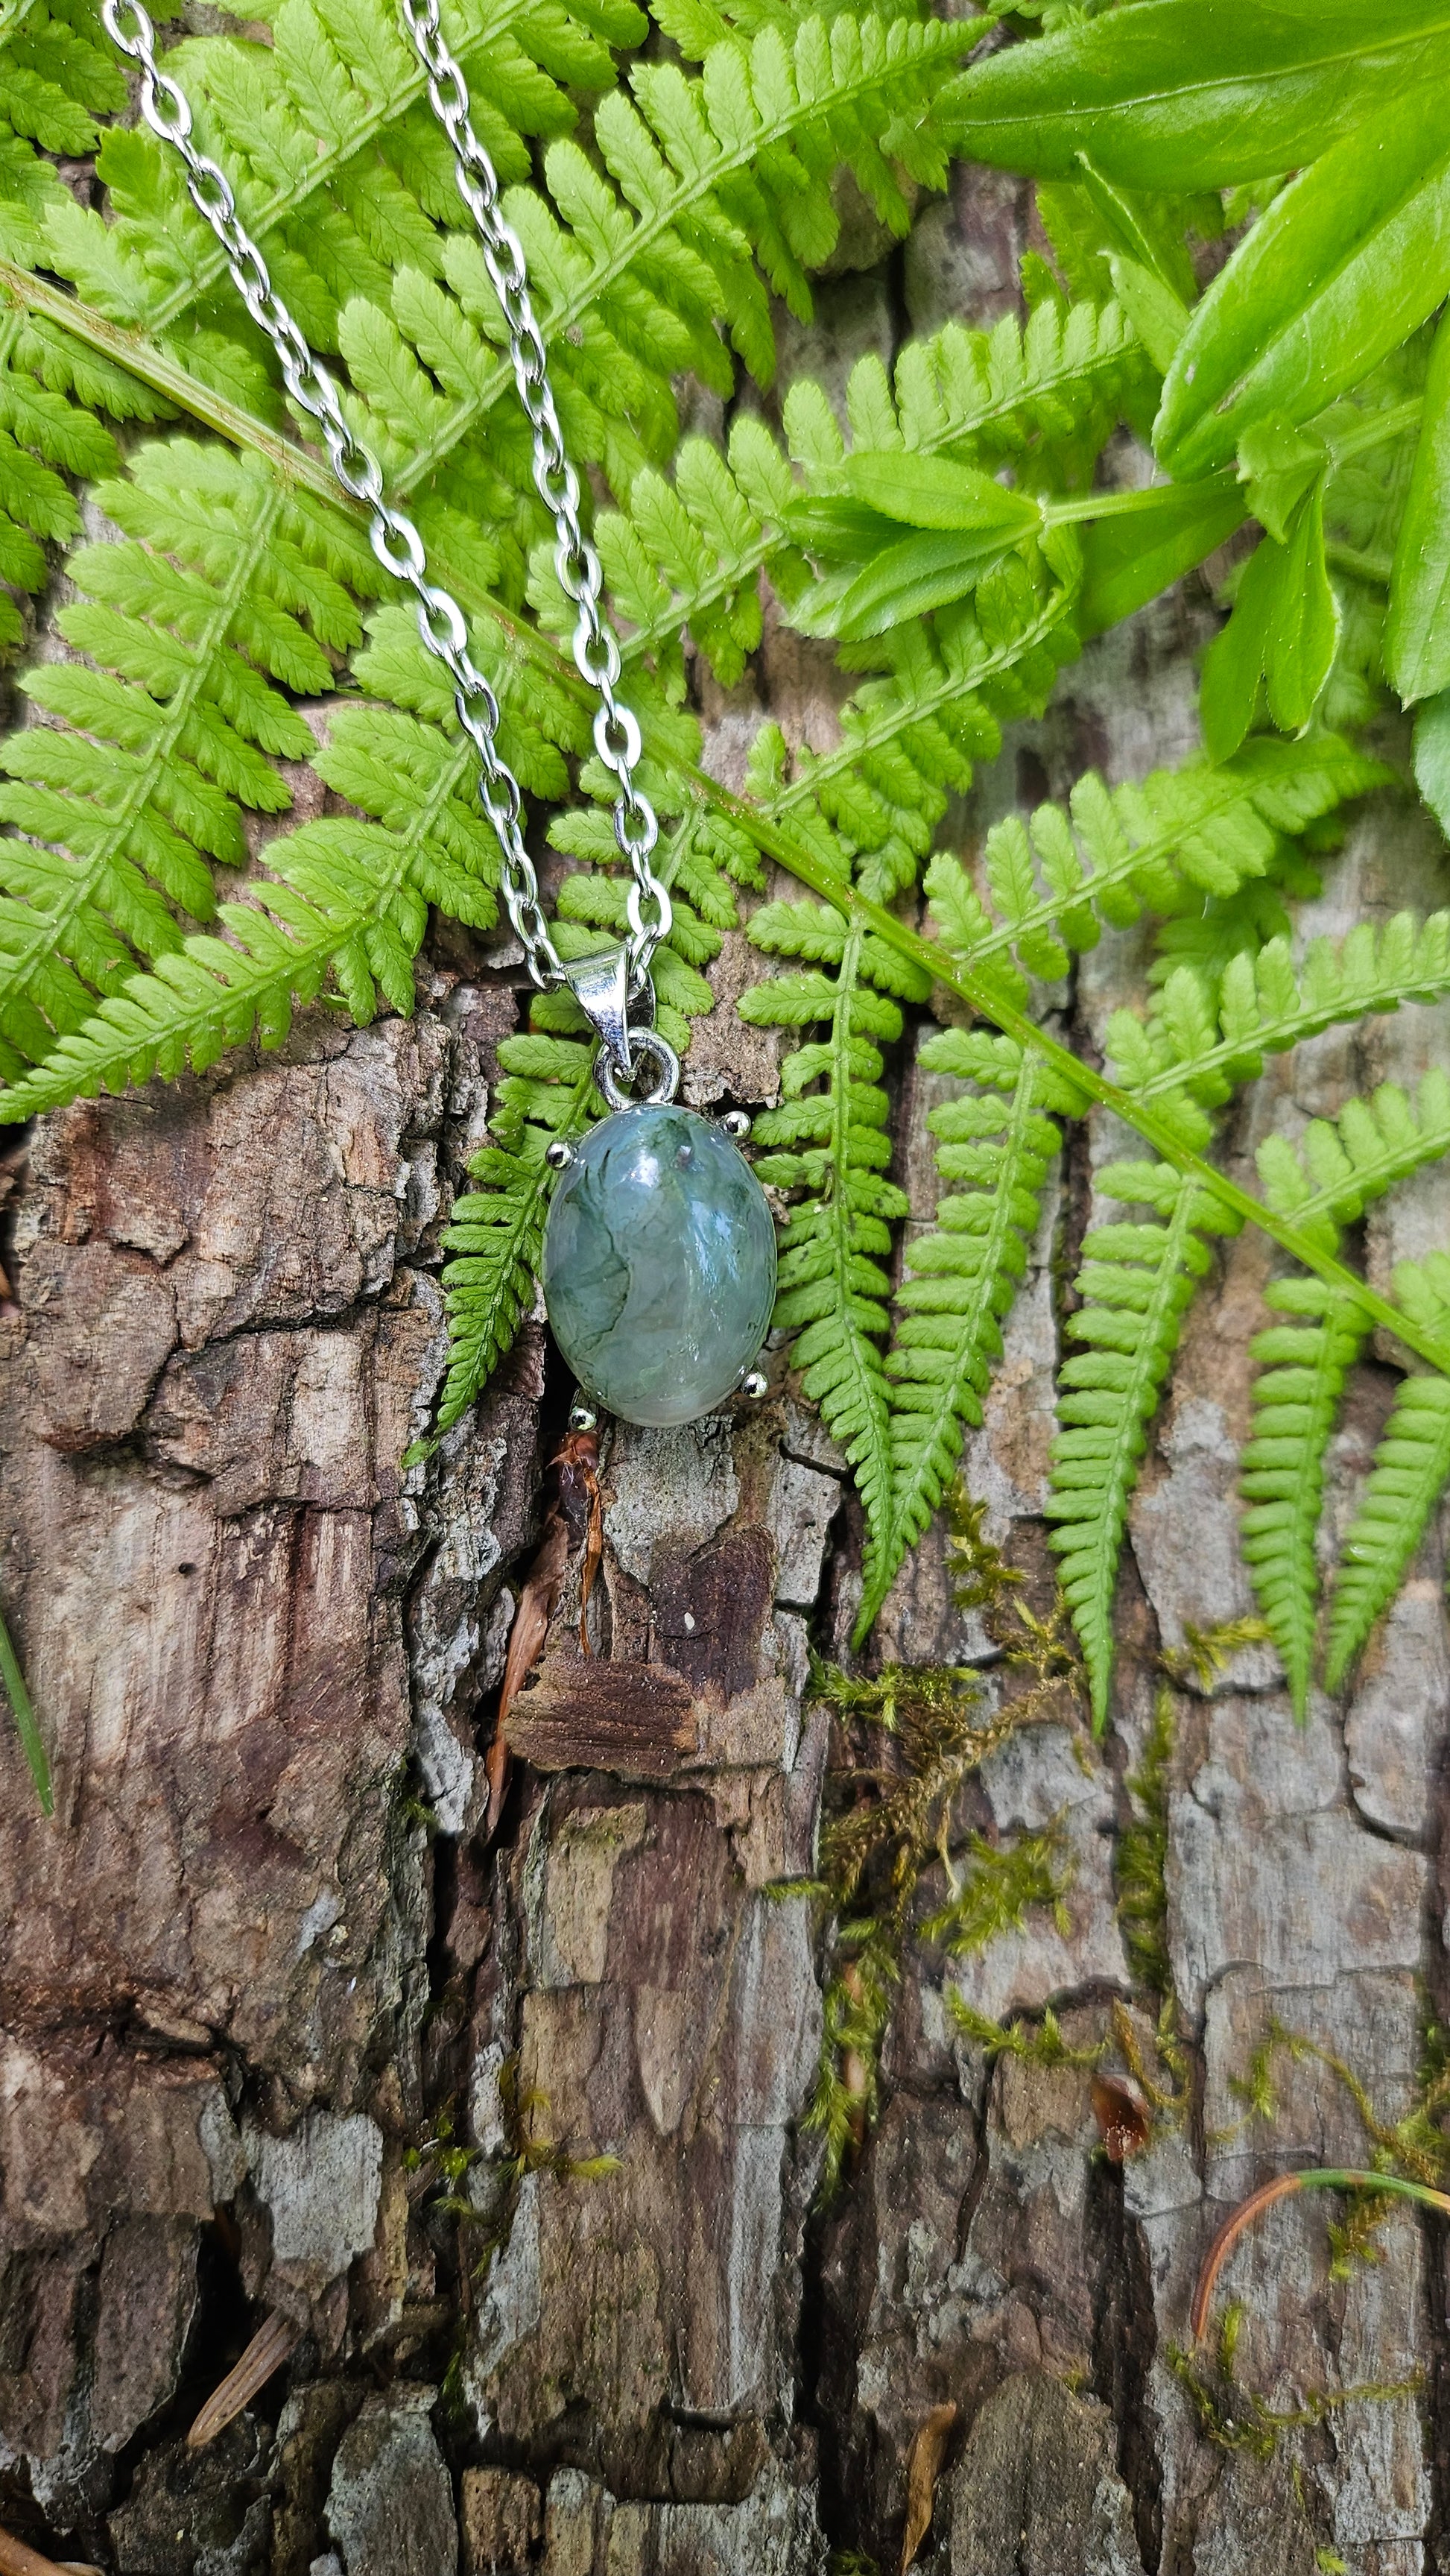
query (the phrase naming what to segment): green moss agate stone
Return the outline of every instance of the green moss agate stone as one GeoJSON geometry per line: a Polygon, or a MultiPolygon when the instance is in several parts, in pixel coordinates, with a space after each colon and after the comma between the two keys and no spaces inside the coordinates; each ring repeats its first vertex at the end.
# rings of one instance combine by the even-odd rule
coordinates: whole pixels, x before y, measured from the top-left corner
{"type": "Polygon", "coordinates": [[[616,1416],[638,1424],[664,1426],[691,1421],[721,1403],[756,1357],[771,1319],[776,1283],[776,1236],[768,1202],[749,1165],[721,1129],[689,1109],[641,1104],[607,1117],[586,1135],[554,1191],[543,1246],[543,1283],[551,1329],[579,1384],[616,1416]]]}

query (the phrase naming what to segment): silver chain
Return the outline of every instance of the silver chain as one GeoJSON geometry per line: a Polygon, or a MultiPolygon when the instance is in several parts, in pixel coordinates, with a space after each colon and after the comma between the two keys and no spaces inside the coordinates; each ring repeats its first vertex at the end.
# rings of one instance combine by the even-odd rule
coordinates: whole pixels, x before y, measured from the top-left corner
{"type": "MultiPolygon", "coordinates": [[[[502,847],[504,901],[537,985],[571,981],[540,906],[537,874],[522,837],[522,790],[497,745],[499,706],[493,689],[470,657],[464,615],[449,591],[430,582],[423,540],[411,520],[384,500],[382,467],[347,422],[332,375],[310,348],[271,279],[264,255],[239,218],[232,186],[218,164],[195,149],[189,100],[157,63],[154,26],[141,0],[103,0],[102,19],[116,48],[141,67],[140,106],[144,120],[185,162],[189,195],[222,246],[233,282],[252,317],[277,350],[286,387],[299,408],[317,422],[342,491],[369,508],[371,548],[381,565],[415,592],[421,641],[451,674],[458,717],[480,756],[479,798],[502,847]]],[[[465,76],[441,34],[439,0],[400,0],[401,13],[428,80],[428,98],[453,147],[459,189],[479,232],[485,264],[502,308],[519,395],[533,430],[533,480],[556,525],[556,575],[579,613],[572,643],[575,664],[600,701],[593,728],[594,749],[618,786],[613,816],[616,841],[632,872],[627,911],[628,992],[643,992],[655,950],[672,925],[670,894],[650,865],[659,832],[653,809],[634,781],[642,744],[637,719],[615,694],[620,672],[619,645],[601,609],[602,575],[598,555],[580,526],[578,477],[566,454],[548,375],[546,347],[531,303],[522,244],[500,211],[497,173],[473,129],[465,76]]]]}

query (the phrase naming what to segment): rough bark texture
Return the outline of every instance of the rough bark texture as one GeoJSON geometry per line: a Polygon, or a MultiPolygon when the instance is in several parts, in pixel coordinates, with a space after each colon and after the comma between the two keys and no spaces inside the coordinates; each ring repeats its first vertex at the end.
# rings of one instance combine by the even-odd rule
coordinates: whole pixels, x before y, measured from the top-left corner
{"type": "MultiPolygon", "coordinates": [[[[1444,2248],[1406,2212],[1386,2219],[1376,2264],[1330,2279],[1324,2206],[1281,2206],[1232,2261],[1243,2386],[1319,2418],[1272,2441],[1242,2412],[1206,2432],[1174,2367],[1196,2264],[1222,2210],[1278,2160],[1364,2158],[1354,2101],[1319,2059],[1281,2064],[1277,2120],[1246,2125],[1236,2086],[1273,2018],[1347,2061],[1389,2119],[1411,2100],[1425,2014],[1445,1997],[1442,1744],[1449,1659],[1438,1532],[1354,1690],[1296,1732],[1270,1656],[1243,1652],[1216,1688],[1179,1691],[1169,1807],[1168,1939],[1190,2047],[1189,2107],[1124,2174],[1101,2161],[1083,2069],[984,2058],[953,2035],[940,1957],[914,1958],[886,2056],[882,2117],[832,2211],[811,2215],[820,2151],[799,2125],[820,2041],[820,1965],[809,1907],[765,1891],[809,1865],[829,1730],[802,1701],[809,1641],[840,1652],[856,1595],[859,1533],[838,1458],[790,1392],[677,1434],[616,1431],[605,1441],[605,1552],[587,1660],[567,1585],[519,1722],[502,1834],[486,1848],[483,1749],[567,1392],[537,1328],[431,1466],[399,1473],[440,1376],[436,1239],[521,981],[504,951],[427,980],[416,1019],[353,1034],[310,1014],[283,1055],[43,1122],[6,1205],[0,1343],[0,1588],[55,1755],[59,1812],[47,1826],[0,1728],[0,2520],[46,2548],[148,2576],[814,2576],[835,2549],[898,2563],[910,2438],[934,2405],[959,2409],[924,2561],[943,2576],[1226,2576],[1242,2568],[1402,2576],[1445,2563],[1444,2248]],[[291,2363],[209,2449],[187,2452],[185,2426],[269,2310],[302,2329],[291,2363]]],[[[1113,1876],[1163,1647],[1248,1608],[1232,1498],[1265,1247],[1232,1245],[1199,1302],[1132,1517],[1115,1734],[1086,1762],[1064,1727],[1011,1742],[986,1768],[971,1819],[990,1832],[1060,1821],[1075,1870],[1062,1930],[1045,1915],[952,1975],[982,2012],[1056,2010],[1069,2041],[1090,2043],[1132,1989],[1113,1876]]],[[[1191,652],[1213,623],[1200,585],[1090,654],[959,817],[964,838],[1095,764],[1129,777],[1192,746],[1191,652]]],[[[1026,215],[1017,184],[983,179],[924,219],[903,261],[829,286],[805,358],[838,384],[853,357],[956,312],[990,320],[1009,300],[1026,215]]],[[[1037,1572],[1061,1277],[1092,1190],[1080,1156],[1052,1204],[969,1471],[1012,1555],[1037,1572]]],[[[1442,853],[1391,804],[1359,822],[1312,927],[1440,896],[1442,853]]],[[[823,660],[773,636],[748,687],[706,707],[717,768],[733,774],[759,705],[822,741],[837,686],[823,660]]],[[[1444,1047],[1443,1012],[1308,1050],[1252,1115],[1314,1110],[1348,1072],[1405,1078],[1444,1047]]],[[[920,1663],[981,1654],[931,1535],[895,1589],[872,1651],[920,1663]]],[[[768,1098],[774,1053],[724,1006],[695,1050],[694,1097],[768,1098]]],[[[1434,1175],[1370,1225],[1372,1265],[1444,1240],[1450,1183],[1434,1175]]],[[[1388,1399],[1383,1355],[1360,1368],[1334,1462],[1339,1517],[1388,1399]]],[[[1133,988],[1138,964],[1120,940],[1085,961],[1071,1006],[1081,1044],[1133,988]]],[[[931,1208],[911,1045],[897,1063],[899,1167],[931,1208]]]]}

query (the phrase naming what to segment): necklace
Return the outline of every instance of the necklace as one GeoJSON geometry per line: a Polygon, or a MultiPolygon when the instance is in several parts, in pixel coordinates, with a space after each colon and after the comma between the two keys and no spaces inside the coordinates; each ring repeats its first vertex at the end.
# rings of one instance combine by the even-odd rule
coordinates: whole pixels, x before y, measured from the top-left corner
{"type": "Polygon", "coordinates": [[[625,941],[576,960],[561,959],[551,936],[523,833],[522,790],[498,748],[499,703],[469,654],[465,617],[449,591],[431,582],[419,530],[384,498],[381,465],[348,425],[332,375],[309,347],[242,222],[225,172],[193,145],[190,102],[157,62],[154,26],[141,0],[103,0],[103,24],[120,52],[139,66],[141,117],[183,159],[189,196],[221,244],[236,291],[275,349],[292,400],[317,423],[340,489],[370,511],[370,546],[381,565],[415,592],[421,642],[449,670],[458,717],[479,756],[478,797],[501,845],[503,900],[536,987],[569,986],[599,1037],[593,1078],[610,1111],[576,1147],[557,1139],[546,1152],[558,1175],[545,1228],[541,1277],[551,1329],[581,1388],[572,1426],[593,1429],[596,1403],[629,1421],[660,1427],[695,1420],[736,1391],[765,1392],[754,1364],[773,1311],[777,1262],[773,1219],[762,1188],[738,1149],[750,1120],[735,1111],[716,1123],[676,1103],[680,1061],[654,1025],[653,955],[672,924],[669,890],[652,866],[658,821],[634,777],[642,746],[637,720],[617,696],[620,649],[602,607],[602,566],[579,521],[579,480],[564,445],[520,240],[501,212],[497,174],[473,128],[466,78],[441,33],[439,0],[398,0],[404,24],[427,78],[427,98],[454,151],[456,177],[505,320],[517,390],[533,432],[532,479],[557,528],[555,570],[578,615],[571,646],[576,667],[598,699],[593,745],[617,787],[612,825],[631,874],[625,941]],[[654,1071],[648,1088],[634,1097],[644,1066],[654,1071]]]}

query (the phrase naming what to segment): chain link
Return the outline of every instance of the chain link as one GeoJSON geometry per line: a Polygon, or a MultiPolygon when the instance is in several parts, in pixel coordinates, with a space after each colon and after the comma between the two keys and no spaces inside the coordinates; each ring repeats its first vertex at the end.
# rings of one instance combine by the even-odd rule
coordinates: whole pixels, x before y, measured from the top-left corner
{"type": "MultiPolygon", "coordinates": [[[[382,467],[348,424],[332,374],[311,350],[272,281],[264,255],[239,218],[232,186],[217,164],[195,148],[189,100],[157,62],[154,26],[141,0],[103,0],[102,20],[117,49],[139,66],[142,119],[184,160],[190,197],[221,243],[233,282],[252,317],[276,348],[289,395],[318,426],[342,491],[369,509],[371,548],[381,565],[415,592],[420,640],[451,676],[458,717],[479,756],[479,799],[502,847],[504,903],[537,985],[569,980],[541,908],[536,870],[525,846],[520,785],[498,749],[499,706],[493,689],[470,657],[464,614],[448,592],[429,581],[424,543],[414,523],[384,500],[382,467]]],[[[533,433],[533,479],[557,526],[555,570],[578,615],[572,643],[575,664],[600,701],[593,728],[595,750],[617,785],[613,830],[633,877],[627,902],[629,989],[642,993],[655,950],[672,925],[669,893],[650,865],[659,832],[652,807],[634,780],[642,745],[637,721],[615,694],[620,671],[619,647],[602,611],[601,564],[579,521],[579,481],[565,449],[549,379],[546,347],[532,307],[522,244],[500,211],[497,173],[472,127],[467,80],[441,34],[439,0],[399,0],[406,27],[428,79],[428,99],[454,150],[458,188],[473,217],[509,333],[514,378],[533,433]]]]}

